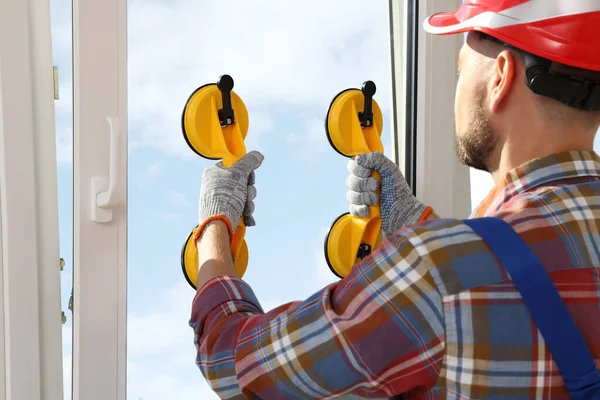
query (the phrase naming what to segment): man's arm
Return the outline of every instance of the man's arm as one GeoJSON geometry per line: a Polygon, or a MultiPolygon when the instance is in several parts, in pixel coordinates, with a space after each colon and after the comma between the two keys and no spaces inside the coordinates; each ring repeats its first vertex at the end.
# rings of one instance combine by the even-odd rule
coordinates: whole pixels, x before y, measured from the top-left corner
{"type": "Polygon", "coordinates": [[[427,221],[431,221],[436,220],[441,218],[432,210],[430,214],[426,219],[427,221]]]}
{"type": "Polygon", "coordinates": [[[191,324],[195,332],[198,366],[215,392],[223,399],[259,398],[320,398],[333,395],[352,393],[365,397],[385,397],[409,391],[417,387],[432,387],[437,380],[443,352],[443,329],[442,300],[431,279],[422,258],[407,238],[411,236],[411,230],[393,235],[375,252],[354,268],[346,278],[321,290],[304,301],[285,304],[265,314],[250,287],[236,276],[231,261],[227,228],[220,222],[210,223],[198,244],[203,258],[200,263],[198,291],[193,304],[191,324]]]}
{"type": "Polygon", "coordinates": [[[197,287],[200,288],[214,277],[224,276],[239,277],[233,263],[230,242],[230,235],[226,223],[221,220],[216,220],[208,223],[197,243],[199,258],[198,267],[199,265],[197,287]]]}

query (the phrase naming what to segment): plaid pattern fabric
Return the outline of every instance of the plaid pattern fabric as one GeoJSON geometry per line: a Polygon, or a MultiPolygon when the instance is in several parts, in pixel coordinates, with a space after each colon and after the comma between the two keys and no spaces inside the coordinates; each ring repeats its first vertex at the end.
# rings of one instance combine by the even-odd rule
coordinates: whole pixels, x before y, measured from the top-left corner
{"type": "MultiPolygon", "coordinates": [[[[440,219],[406,227],[385,240],[382,247],[354,267],[350,275],[316,293],[304,301],[289,303],[264,314],[251,288],[242,280],[229,277],[215,278],[200,289],[194,300],[190,325],[194,328],[198,367],[215,392],[223,399],[294,399],[331,398],[350,393],[369,398],[381,398],[401,394],[410,399],[569,399],[561,377],[518,292],[497,260],[479,236],[458,219],[440,219]]],[[[600,157],[592,152],[567,152],[528,162],[507,175],[505,184],[496,186],[472,216],[496,216],[508,221],[529,245],[547,270],[600,367],[600,157]]]]}

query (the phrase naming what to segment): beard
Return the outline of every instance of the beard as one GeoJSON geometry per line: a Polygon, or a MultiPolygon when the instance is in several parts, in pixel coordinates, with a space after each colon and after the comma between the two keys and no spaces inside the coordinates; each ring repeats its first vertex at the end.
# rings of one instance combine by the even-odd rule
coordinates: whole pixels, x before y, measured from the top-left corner
{"type": "Polygon", "coordinates": [[[490,172],[487,164],[492,153],[496,147],[498,139],[498,134],[492,125],[485,107],[485,102],[487,95],[485,84],[484,82],[480,82],[475,89],[474,96],[474,103],[473,118],[466,131],[461,135],[457,135],[456,151],[459,161],[466,166],[479,170],[490,172]]]}

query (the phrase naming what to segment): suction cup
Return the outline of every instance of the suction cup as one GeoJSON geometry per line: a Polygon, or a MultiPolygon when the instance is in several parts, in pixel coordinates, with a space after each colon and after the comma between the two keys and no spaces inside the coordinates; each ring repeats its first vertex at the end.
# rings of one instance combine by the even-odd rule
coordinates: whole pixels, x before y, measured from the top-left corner
{"type": "MultiPolygon", "coordinates": [[[[222,159],[223,165],[228,168],[246,154],[244,140],[247,134],[249,124],[248,113],[244,103],[236,93],[232,91],[234,84],[233,78],[228,75],[222,75],[215,84],[208,84],[200,87],[188,98],[182,114],[182,130],[184,138],[191,149],[200,156],[208,159],[217,160],[222,159]]],[[[198,250],[193,242],[194,230],[185,242],[181,252],[181,264],[184,275],[188,283],[196,290],[198,275],[198,250]]],[[[242,219],[238,225],[232,241],[232,253],[236,270],[241,278],[245,272],[248,261],[248,249],[244,237],[246,228],[242,219]]]]}
{"type": "Polygon", "coordinates": [[[204,158],[215,160],[222,159],[225,166],[229,167],[246,153],[244,141],[248,131],[249,122],[247,109],[240,97],[233,90],[233,79],[228,75],[222,75],[216,84],[209,84],[202,86],[192,93],[185,105],[182,115],[182,130],[184,138],[191,149],[197,154],[204,158]]]}
{"type": "Polygon", "coordinates": [[[366,81],[361,89],[347,89],[339,93],[332,101],[328,110],[325,123],[325,128],[328,140],[335,151],[346,157],[353,157],[359,154],[377,151],[384,152],[380,137],[383,129],[383,119],[381,109],[373,98],[376,90],[375,84],[371,81],[366,81]]]}
{"type": "Polygon", "coordinates": [[[381,221],[378,214],[374,217],[365,218],[352,216],[349,212],[341,215],[334,221],[330,230],[325,239],[324,246],[325,259],[331,271],[340,278],[343,278],[351,272],[353,266],[371,253],[371,251],[377,248],[381,245],[382,240],[380,232],[381,228],[381,221]]]}

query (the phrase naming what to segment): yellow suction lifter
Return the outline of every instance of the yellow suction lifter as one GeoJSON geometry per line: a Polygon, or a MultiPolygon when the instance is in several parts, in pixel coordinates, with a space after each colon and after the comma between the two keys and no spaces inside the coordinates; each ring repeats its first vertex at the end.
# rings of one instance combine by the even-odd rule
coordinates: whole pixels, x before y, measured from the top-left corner
{"type": "MultiPolygon", "coordinates": [[[[360,154],[378,151],[383,152],[381,137],[383,126],[382,112],[373,97],[376,91],[376,84],[371,81],[365,81],[361,89],[347,89],[338,94],[333,100],[328,110],[325,125],[326,133],[331,146],[340,154],[350,158],[360,154]]],[[[342,214],[334,222],[325,240],[324,247],[326,261],[331,271],[337,276],[342,278],[348,275],[354,265],[381,245],[381,216],[379,201],[375,206],[369,206],[369,217],[363,217],[353,216],[349,213],[342,214]]],[[[374,170],[371,176],[380,181],[380,174],[374,170]]]]}
{"type": "MultiPolygon", "coordinates": [[[[182,116],[182,127],[183,135],[187,143],[194,152],[204,158],[215,160],[221,159],[227,169],[246,154],[244,140],[248,131],[249,121],[247,109],[240,97],[233,91],[234,81],[230,75],[222,75],[215,84],[204,85],[193,92],[186,103],[182,116]]],[[[188,237],[182,249],[181,260],[182,270],[187,281],[193,288],[197,290],[198,268],[198,252],[193,240],[195,228],[188,237]]],[[[232,244],[232,254],[234,261],[234,265],[240,277],[245,273],[248,262],[248,248],[244,238],[246,229],[242,216],[235,233],[232,244]]]]}

